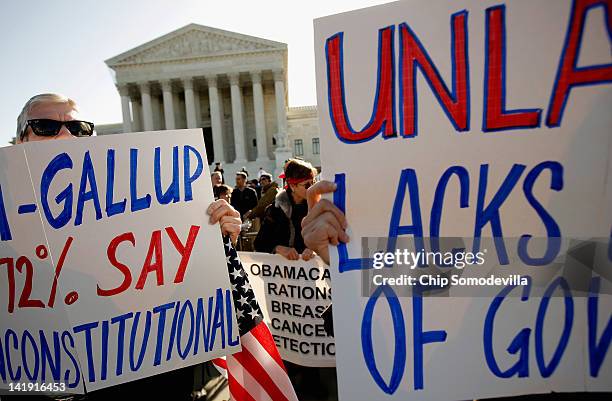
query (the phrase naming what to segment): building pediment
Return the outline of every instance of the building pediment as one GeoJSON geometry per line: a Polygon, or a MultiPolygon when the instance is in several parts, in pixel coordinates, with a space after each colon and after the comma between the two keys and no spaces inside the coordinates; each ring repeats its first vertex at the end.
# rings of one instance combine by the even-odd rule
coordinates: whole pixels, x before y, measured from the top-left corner
{"type": "Polygon", "coordinates": [[[203,58],[224,55],[283,50],[288,49],[286,44],[200,25],[196,24],[191,24],[114,57],[106,61],[107,65],[112,68],[117,66],[137,64],[154,63],[184,59],[203,58]]]}

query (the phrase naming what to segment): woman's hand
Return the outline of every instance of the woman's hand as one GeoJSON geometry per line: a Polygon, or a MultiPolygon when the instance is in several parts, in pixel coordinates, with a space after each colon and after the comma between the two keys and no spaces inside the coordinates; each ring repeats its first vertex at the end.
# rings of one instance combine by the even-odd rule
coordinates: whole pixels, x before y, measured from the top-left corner
{"type": "Polygon", "coordinates": [[[307,216],[302,221],[302,235],[306,246],[315,252],[329,265],[329,254],[328,245],[338,245],[339,241],[345,243],[349,241],[349,238],[345,231],[347,227],[347,222],[344,214],[331,202],[325,199],[321,199],[321,195],[325,193],[330,193],[336,191],[336,184],[328,181],[319,181],[307,190],[308,212],[307,216]]]}
{"type": "Polygon", "coordinates": [[[307,261],[315,257],[315,252],[308,248],[305,248],[301,255],[302,259],[305,261],[307,261]]]}
{"type": "Polygon", "coordinates": [[[297,260],[299,259],[299,255],[296,249],[294,248],[279,245],[275,247],[275,253],[282,255],[284,257],[289,260],[297,260]]]}
{"type": "Polygon", "coordinates": [[[210,217],[209,223],[212,224],[220,223],[222,235],[229,235],[233,243],[235,243],[237,238],[241,231],[241,225],[242,223],[239,212],[223,199],[219,199],[211,204],[207,209],[207,213],[210,217]]]}

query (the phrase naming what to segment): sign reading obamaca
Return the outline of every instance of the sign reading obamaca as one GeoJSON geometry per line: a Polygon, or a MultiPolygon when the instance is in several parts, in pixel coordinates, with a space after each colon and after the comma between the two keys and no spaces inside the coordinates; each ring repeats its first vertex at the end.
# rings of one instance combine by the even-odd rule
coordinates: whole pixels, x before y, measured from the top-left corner
{"type": "Polygon", "coordinates": [[[249,279],[263,312],[265,320],[271,331],[282,358],[295,364],[312,367],[335,367],[335,351],[334,338],[327,335],[321,315],[331,303],[330,273],[328,267],[318,256],[306,262],[302,259],[291,261],[282,256],[255,252],[241,252],[240,257],[249,275],[249,279]]]}

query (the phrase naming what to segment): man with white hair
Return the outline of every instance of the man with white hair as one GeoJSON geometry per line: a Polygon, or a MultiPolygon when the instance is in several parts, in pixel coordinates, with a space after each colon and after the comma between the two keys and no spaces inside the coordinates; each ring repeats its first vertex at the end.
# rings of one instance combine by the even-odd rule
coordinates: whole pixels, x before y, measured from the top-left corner
{"type": "MultiPolygon", "coordinates": [[[[94,124],[90,122],[79,119],[78,107],[75,101],[61,94],[45,93],[34,96],[27,101],[17,119],[17,133],[16,140],[17,144],[34,141],[58,139],[69,139],[92,136],[94,132],[94,124]]],[[[211,216],[210,221],[212,225],[220,222],[223,235],[231,235],[232,239],[236,238],[240,232],[241,221],[238,212],[225,201],[215,201],[209,206],[207,213],[211,216]]]]}
{"type": "MultiPolygon", "coordinates": [[[[59,139],[69,139],[92,136],[94,132],[94,124],[90,122],[79,119],[77,104],[74,100],[60,94],[47,93],[34,96],[26,102],[17,120],[16,144],[37,141],[59,139]]],[[[190,400],[192,389],[192,368],[188,367],[132,382],[96,391],[87,395],[85,399],[92,400],[104,400],[119,397],[135,398],[137,396],[148,398],[156,396],[178,400],[190,400]]],[[[207,210],[210,224],[220,223],[222,235],[228,235],[235,241],[240,232],[241,226],[240,214],[224,200],[217,200],[210,204],[207,210]]]]}
{"type": "Polygon", "coordinates": [[[78,119],[78,109],[75,101],[65,96],[52,93],[46,93],[37,95],[28,100],[24,106],[17,120],[17,128],[16,143],[54,139],[67,139],[75,137],[85,137],[93,135],[94,131],[94,124],[90,122],[78,119]]]}

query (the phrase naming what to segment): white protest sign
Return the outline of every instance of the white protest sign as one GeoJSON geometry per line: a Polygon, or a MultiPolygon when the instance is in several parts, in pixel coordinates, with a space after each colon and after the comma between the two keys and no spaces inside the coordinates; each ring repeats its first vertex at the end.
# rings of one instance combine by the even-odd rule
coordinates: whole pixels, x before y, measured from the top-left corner
{"type": "MultiPolygon", "coordinates": [[[[548,1],[528,2],[460,1],[432,2],[415,0],[398,2],[318,19],[314,22],[318,105],[322,143],[322,165],[327,178],[339,184],[333,201],[347,213],[351,243],[331,249],[338,376],[340,400],[369,400],[383,397],[395,400],[458,400],[555,391],[611,391],[612,361],[609,350],[612,333],[610,282],[594,277],[591,297],[575,295],[563,280],[554,281],[547,296],[530,297],[530,286],[511,287],[498,297],[396,297],[394,287],[383,286],[372,296],[362,296],[362,269],[372,268],[362,257],[361,240],[366,237],[411,238],[436,237],[458,237],[470,240],[466,247],[477,252],[486,237],[498,239],[486,257],[500,265],[500,271],[512,271],[512,260],[537,270],[538,259],[554,259],[560,252],[549,246],[544,256],[527,245],[537,239],[600,238],[608,244],[611,233],[610,171],[612,83],[609,25],[611,8],[609,1],[548,1]]],[[[612,256],[609,245],[599,257],[609,264],[612,256]]]]}
{"type": "Polygon", "coordinates": [[[25,384],[38,385],[43,392],[53,392],[54,385],[48,388],[47,384],[55,383],[55,391],[63,390],[84,393],[83,382],[78,379],[80,372],[78,358],[74,351],[66,313],[63,308],[46,308],[54,280],[54,268],[48,249],[40,216],[36,213],[27,213],[28,208],[19,206],[36,204],[36,199],[24,153],[24,147],[6,147],[0,149],[0,226],[2,240],[0,244],[0,299],[2,303],[0,310],[1,333],[0,362],[0,388],[17,392],[33,389],[21,386],[25,384]],[[37,352],[27,352],[24,359],[20,353],[24,346],[31,350],[35,347],[37,352]],[[21,223],[9,225],[8,221],[21,223]],[[57,359],[55,351],[60,352],[57,359]],[[70,383],[75,383],[70,389],[70,383]]]}
{"type": "MultiPolygon", "coordinates": [[[[34,289],[48,295],[40,312],[50,316],[64,310],[67,318],[67,345],[55,351],[59,355],[70,353],[78,358],[77,370],[68,383],[69,390],[84,386],[90,391],[195,364],[240,350],[238,332],[219,227],[208,223],[206,209],[213,199],[201,130],[181,130],[101,137],[72,141],[50,141],[26,144],[6,151],[25,153],[30,177],[22,183],[37,195],[16,200],[18,206],[28,201],[28,214],[16,215],[12,211],[6,227],[22,227],[27,218],[36,218],[43,231],[57,280],[53,281],[53,274],[40,278],[42,272],[34,270],[34,289]]],[[[20,342],[13,354],[4,355],[13,367],[25,364],[19,356],[37,354],[40,340],[35,336],[36,343],[20,342]]],[[[60,380],[42,363],[36,377],[21,377],[21,381],[38,381],[46,373],[46,382],[60,380]]],[[[25,244],[32,248],[40,242],[33,238],[14,236],[7,244],[25,244]]],[[[25,305],[7,314],[22,317],[31,312],[25,305]]],[[[0,294],[3,303],[15,297],[10,290],[0,294]]],[[[47,318],[35,322],[38,327],[47,329],[47,318]]],[[[14,381],[12,377],[2,375],[3,383],[14,381]]],[[[8,309],[3,306],[1,314],[4,321],[8,309]]],[[[23,292],[18,285],[15,290],[18,298],[23,292]]],[[[26,335],[14,329],[19,339],[26,335]]],[[[3,332],[0,341],[6,341],[3,332]]]]}
{"type": "Polygon", "coordinates": [[[279,255],[251,252],[239,252],[240,258],[249,276],[249,280],[259,302],[264,316],[283,359],[299,365],[313,367],[335,367],[335,350],[334,339],[326,334],[321,314],[331,303],[331,295],[329,269],[319,257],[307,261],[301,260],[291,261],[279,255]]]}

